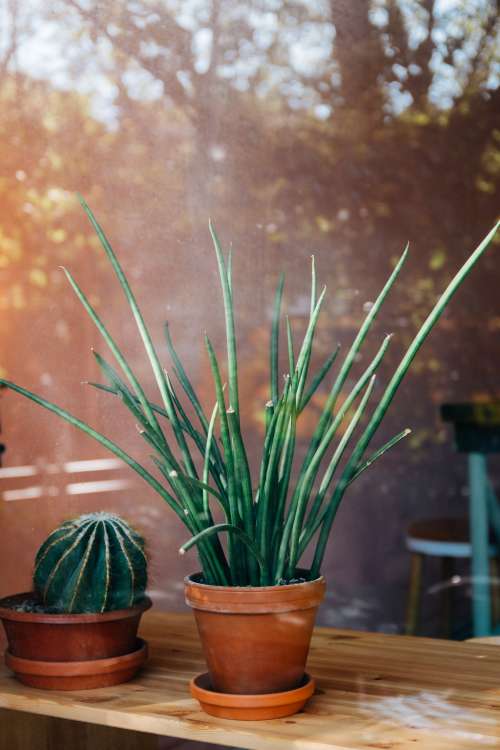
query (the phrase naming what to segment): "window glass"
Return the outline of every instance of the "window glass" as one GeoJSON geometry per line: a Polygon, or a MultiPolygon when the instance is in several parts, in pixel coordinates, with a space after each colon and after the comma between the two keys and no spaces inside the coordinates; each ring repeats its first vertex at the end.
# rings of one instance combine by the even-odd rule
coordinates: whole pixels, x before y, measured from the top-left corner
{"type": "MultiPolygon", "coordinates": [[[[0,374],[75,412],[146,463],[149,455],[130,416],[116,398],[83,382],[102,380],[91,349],[107,357],[106,347],[59,268],[69,268],[117,340],[153,400],[159,400],[147,358],[122,292],[75,194],[80,191],[97,215],[122,262],[167,369],[171,368],[162,328],[168,320],[174,342],[207,410],[213,406],[214,392],[203,336],[207,330],[222,358],[224,351],[224,314],[207,219],[213,218],[226,249],[233,247],[233,284],[239,347],[241,413],[255,481],[264,432],[263,409],[268,397],[268,346],[274,292],[281,270],[286,274],[284,305],[298,340],[309,315],[310,256],[315,255],[319,284],[328,286],[311,368],[315,370],[339,342],[344,353],[407,242],[411,254],[357,361],[356,373],[368,364],[386,333],[395,332],[373,393],[379,393],[438,294],[497,218],[500,147],[496,4],[487,0],[308,2],[209,0],[66,0],[18,2],[0,2],[0,374]]],[[[465,456],[454,449],[452,428],[441,420],[440,407],[445,402],[490,401],[500,397],[498,374],[500,321],[496,248],[492,248],[465,284],[424,346],[392,405],[374,447],[408,426],[413,433],[350,488],[338,515],[325,562],[328,592],[322,623],[395,632],[403,627],[409,570],[405,531],[413,519],[466,514],[468,489],[465,456]]],[[[0,594],[29,589],[33,555],[46,534],[64,519],[97,509],[115,510],[146,534],[152,565],[152,594],[159,608],[183,607],[182,578],[196,567],[196,554],[177,555],[188,534],[162,500],[126,467],[83,434],[5,389],[0,398],[2,441],[6,446],[0,476],[0,594]]],[[[423,631],[437,634],[440,570],[425,578],[423,631]]],[[[299,422],[299,457],[303,457],[327,393],[322,389],[299,422]]],[[[462,584],[464,620],[467,629],[467,583],[462,584]]]]}

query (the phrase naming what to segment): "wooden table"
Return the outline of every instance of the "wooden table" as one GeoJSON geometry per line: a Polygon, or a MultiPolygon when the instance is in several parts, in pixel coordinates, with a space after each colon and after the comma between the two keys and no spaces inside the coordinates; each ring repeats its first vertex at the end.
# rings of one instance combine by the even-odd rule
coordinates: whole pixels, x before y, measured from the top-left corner
{"type": "Polygon", "coordinates": [[[461,750],[500,748],[500,646],[480,643],[465,643],[319,628],[315,631],[308,667],[317,680],[317,691],[303,713],[287,719],[264,722],[236,722],[216,719],[203,714],[187,692],[188,679],[204,668],[192,616],[154,613],[145,616],[142,635],[149,640],[151,652],[149,666],[133,682],[112,688],[75,693],[40,691],[23,687],[3,668],[0,674],[0,707],[5,709],[0,722],[0,749],[5,750],[48,748],[52,750],[78,750],[85,745],[76,741],[78,728],[97,731],[98,725],[120,729],[114,740],[109,738],[116,730],[108,730],[106,743],[95,734],[86,748],[158,748],[156,735],[190,739],[235,747],[276,750],[389,749],[461,750]],[[57,722],[57,741],[36,744],[35,738],[47,716],[74,721],[57,722]],[[72,726],[72,741],[63,740],[65,726],[72,726]],[[19,740],[19,732],[32,733],[31,740],[19,740]]]}

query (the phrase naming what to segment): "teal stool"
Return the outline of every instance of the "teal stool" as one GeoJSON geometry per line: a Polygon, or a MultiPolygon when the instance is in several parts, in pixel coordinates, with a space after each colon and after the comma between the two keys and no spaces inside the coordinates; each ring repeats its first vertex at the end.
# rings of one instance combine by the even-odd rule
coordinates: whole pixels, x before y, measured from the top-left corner
{"type": "MultiPolygon", "coordinates": [[[[405,631],[407,635],[417,635],[420,616],[423,566],[426,557],[439,558],[440,564],[442,588],[442,629],[444,637],[449,637],[451,629],[453,577],[455,570],[454,560],[472,559],[473,552],[470,537],[470,526],[468,518],[438,518],[418,520],[411,523],[407,531],[406,546],[411,555],[410,577],[405,631]]],[[[494,605],[493,617],[496,622],[498,610],[498,587],[496,583],[498,576],[497,548],[495,544],[489,544],[487,550],[489,559],[488,580],[492,585],[492,601],[494,605]]]]}
{"type": "Polygon", "coordinates": [[[488,477],[487,454],[500,453],[500,402],[485,403],[445,404],[441,410],[442,418],[446,421],[453,423],[455,431],[455,443],[458,451],[468,453],[469,505],[471,557],[473,636],[477,637],[491,635],[494,631],[492,620],[492,604],[490,588],[489,563],[490,558],[488,542],[490,529],[494,529],[497,545],[500,540],[500,509],[491,483],[488,477]]]}

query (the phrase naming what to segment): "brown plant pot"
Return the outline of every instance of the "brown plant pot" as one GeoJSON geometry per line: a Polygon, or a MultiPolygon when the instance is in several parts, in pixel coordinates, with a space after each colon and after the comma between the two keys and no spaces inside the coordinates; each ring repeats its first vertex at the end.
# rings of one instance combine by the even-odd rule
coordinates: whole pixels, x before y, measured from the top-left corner
{"type": "Polygon", "coordinates": [[[37,687],[54,688],[53,677],[61,678],[56,686],[62,689],[83,689],[90,681],[89,687],[117,684],[131,678],[145,660],[147,651],[136,637],[141,614],[152,606],[149,598],[131,608],[95,614],[55,614],[17,611],[11,607],[35,596],[31,593],[23,593],[0,600],[0,615],[8,641],[7,663],[22,681],[27,682],[22,675],[37,674],[37,687]],[[47,664],[46,672],[47,684],[43,684],[43,664],[47,664]],[[80,684],[77,679],[79,671],[82,679],[80,684]],[[65,683],[65,675],[73,679],[65,683]]]}
{"type": "Polygon", "coordinates": [[[148,651],[146,642],[137,638],[135,650],[121,656],[94,660],[57,662],[53,661],[40,661],[13,656],[7,651],[5,655],[6,666],[13,671],[19,681],[31,687],[42,689],[67,691],[100,688],[120,684],[129,680],[134,676],[147,659],[148,651]]]}
{"type": "Polygon", "coordinates": [[[216,692],[210,689],[210,676],[206,673],[197,676],[190,681],[190,690],[193,697],[198,700],[202,708],[206,713],[221,718],[252,721],[274,719],[289,716],[301,710],[312,695],[315,688],[315,682],[309,675],[305,674],[301,683],[298,687],[292,690],[273,693],[244,695],[216,692]]]}
{"type": "Polygon", "coordinates": [[[228,587],[207,585],[199,582],[200,574],[185,578],[185,601],[193,609],[209,673],[210,686],[215,692],[245,695],[259,695],[293,690],[302,684],[309,647],[317,610],[325,594],[325,582],[323,577],[309,582],[267,587],[228,587]]]}

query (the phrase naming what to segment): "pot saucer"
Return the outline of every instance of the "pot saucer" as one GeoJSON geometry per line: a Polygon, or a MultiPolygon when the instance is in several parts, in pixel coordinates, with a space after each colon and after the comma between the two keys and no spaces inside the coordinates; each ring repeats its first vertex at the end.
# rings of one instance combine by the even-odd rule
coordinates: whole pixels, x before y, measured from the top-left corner
{"type": "Polygon", "coordinates": [[[64,662],[42,661],[23,658],[12,655],[8,650],[5,654],[5,663],[15,674],[18,680],[31,687],[53,690],[81,690],[112,686],[130,680],[147,659],[148,653],[147,643],[138,637],[135,648],[132,652],[116,657],[83,661],[68,661],[64,662]]]}
{"type": "Polygon", "coordinates": [[[316,682],[307,674],[305,674],[301,685],[294,689],[276,693],[243,695],[217,692],[211,689],[208,673],[203,673],[193,678],[190,683],[191,695],[198,700],[202,708],[206,713],[221,718],[240,720],[264,720],[289,716],[301,710],[314,691],[316,682]]]}

